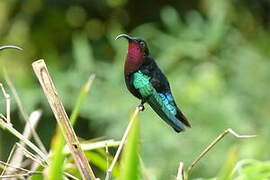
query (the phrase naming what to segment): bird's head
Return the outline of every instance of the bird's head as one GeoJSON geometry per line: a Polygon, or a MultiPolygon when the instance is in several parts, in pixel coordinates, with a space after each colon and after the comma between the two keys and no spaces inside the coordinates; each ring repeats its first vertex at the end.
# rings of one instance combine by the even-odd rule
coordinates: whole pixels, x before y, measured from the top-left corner
{"type": "Polygon", "coordinates": [[[125,75],[128,75],[134,72],[139,69],[139,67],[143,64],[145,57],[149,55],[149,51],[147,45],[145,41],[139,38],[133,37],[128,36],[130,35],[125,34],[121,34],[116,37],[116,40],[120,38],[124,38],[128,40],[128,52],[126,58],[124,71],[125,75]]]}
{"type": "Polygon", "coordinates": [[[146,56],[149,55],[149,50],[146,43],[143,39],[135,37],[132,37],[126,34],[121,34],[116,37],[116,40],[120,38],[126,38],[128,41],[128,53],[137,54],[142,56],[146,56]]]}

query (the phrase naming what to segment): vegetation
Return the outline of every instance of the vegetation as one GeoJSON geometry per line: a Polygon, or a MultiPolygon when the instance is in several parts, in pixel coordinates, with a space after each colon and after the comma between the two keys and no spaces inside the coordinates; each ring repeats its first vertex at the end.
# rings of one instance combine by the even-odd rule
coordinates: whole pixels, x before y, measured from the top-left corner
{"type": "MultiPolygon", "coordinates": [[[[174,2],[170,1],[135,1],[117,0],[97,1],[99,0],[73,2],[32,0],[22,1],[1,0],[0,5],[0,45],[12,44],[23,48],[23,51],[9,50],[0,51],[0,67],[4,69],[12,82],[21,101],[21,106],[16,103],[16,96],[0,70],[0,81],[11,96],[11,121],[15,129],[22,133],[25,123],[23,119],[39,108],[43,111],[36,131],[48,152],[52,150],[61,155],[53,157],[55,174],[64,171],[79,178],[79,172],[67,151],[64,157],[60,151],[63,145],[63,139],[59,137],[54,116],[31,69],[31,62],[44,58],[67,113],[76,121],[74,128],[81,142],[86,146],[109,139],[112,144],[122,137],[128,123],[127,119],[139,101],[129,94],[124,84],[123,73],[123,66],[127,43],[120,41],[113,41],[117,34],[124,33],[143,38],[148,42],[151,53],[168,77],[177,102],[193,126],[182,134],[175,134],[147,105],[145,111],[140,114],[139,123],[128,140],[127,147],[139,146],[140,160],[134,151],[123,150],[128,153],[123,156],[123,162],[140,169],[142,176],[131,176],[144,179],[175,179],[179,163],[183,160],[185,170],[210,142],[226,129],[231,128],[240,134],[256,134],[257,138],[247,139],[237,139],[232,136],[227,136],[196,165],[189,175],[189,179],[214,179],[261,180],[270,178],[269,147],[269,119],[270,95],[269,47],[270,35],[269,31],[270,5],[269,1],[202,0],[174,2]],[[83,93],[82,87],[91,74],[96,74],[88,96],[83,93]]],[[[117,145],[108,148],[104,147],[93,150],[87,150],[85,153],[96,176],[103,179],[117,149],[117,145]]],[[[6,130],[0,130],[0,160],[6,162],[14,144],[18,140],[6,130]]],[[[112,171],[113,177],[125,178],[125,174],[131,170],[127,166],[122,175],[118,162],[112,171]]],[[[0,93],[0,112],[6,116],[6,100],[0,93]]],[[[40,179],[44,174],[30,176],[34,179],[40,179]]],[[[44,167],[40,165],[35,171],[43,171],[44,167]]],[[[33,138],[33,142],[40,148],[37,140],[33,138]]]]}

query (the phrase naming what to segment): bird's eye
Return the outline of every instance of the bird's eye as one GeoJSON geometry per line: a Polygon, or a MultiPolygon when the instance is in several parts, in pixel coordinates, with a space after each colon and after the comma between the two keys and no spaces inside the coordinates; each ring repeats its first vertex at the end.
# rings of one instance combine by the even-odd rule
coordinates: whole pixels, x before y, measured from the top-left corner
{"type": "Polygon", "coordinates": [[[143,47],[145,47],[145,43],[142,41],[140,41],[140,45],[143,47]]]}

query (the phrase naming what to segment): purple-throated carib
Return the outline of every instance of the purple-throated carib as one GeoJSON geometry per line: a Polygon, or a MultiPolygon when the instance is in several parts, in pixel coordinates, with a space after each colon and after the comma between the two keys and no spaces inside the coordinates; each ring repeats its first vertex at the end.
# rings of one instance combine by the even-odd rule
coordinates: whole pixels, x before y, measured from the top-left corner
{"type": "Polygon", "coordinates": [[[150,56],[148,47],[145,41],[139,38],[131,37],[125,34],[121,34],[116,37],[116,39],[122,38],[126,38],[128,41],[128,52],[125,61],[124,69],[124,73],[126,85],[128,89],[133,95],[141,100],[140,106],[144,109],[143,105],[145,102],[149,104],[156,113],[177,132],[183,131],[186,127],[184,126],[191,127],[190,123],[187,120],[183,114],[177,106],[171,92],[170,86],[166,77],[162,72],[156,63],[154,59],[150,56]]]}

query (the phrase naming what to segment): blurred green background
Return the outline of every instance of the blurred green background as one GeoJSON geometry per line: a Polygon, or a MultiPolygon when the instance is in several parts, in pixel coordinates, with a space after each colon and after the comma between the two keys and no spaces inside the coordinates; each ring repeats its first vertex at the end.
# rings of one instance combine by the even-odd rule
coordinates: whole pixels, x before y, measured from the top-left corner
{"type": "MultiPolygon", "coordinates": [[[[2,70],[4,66],[15,85],[27,113],[37,109],[43,109],[43,115],[38,127],[38,133],[49,150],[56,122],[40,87],[32,71],[31,62],[44,58],[65,106],[70,114],[82,86],[92,73],[96,74],[96,79],[88,97],[82,108],[75,130],[80,137],[87,139],[99,137],[120,139],[127,125],[129,116],[139,101],[132,96],[125,87],[123,75],[123,67],[127,44],[124,40],[114,41],[117,34],[124,33],[143,38],[147,41],[151,53],[167,76],[177,102],[191,123],[192,128],[178,135],[154,113],[147,104],[145,112],[140,114],[141,124],[141,152],[147,171],[158,179],[175,179],[179,161],[183,160],[187,166],[199,154],[206,145],[225,129],[231,128],[242,134],[258,134],[256,138],[242,141],[229,135],[195,167],[192,177],[214,177],[222,167],[230,147],[235,146],[238,153],[238,160],[245,159],[269,160],[270,116],[270,50],[270,0],[198,0],[186,1],[160,0],[138,1],[118,0],[46,0],[0,0],[0,45],[19,45],[24,51],[6,50],[0,52],[0,81],[6,86],[2,70]]],[[[1,130],[0,135],[0,156],[5,161],[16,138],[1,130]]],[[[23,124],[13,97],[12,102],[12,121],[17,129],[22,130],[23,124]]],[[[5,113],[5,101],[1,93],[0,98],[0,112],[5,113]]]]}

